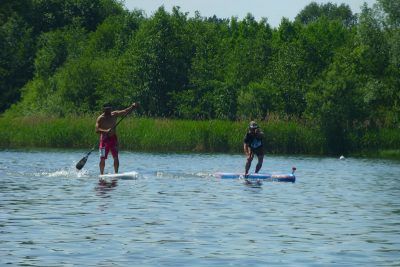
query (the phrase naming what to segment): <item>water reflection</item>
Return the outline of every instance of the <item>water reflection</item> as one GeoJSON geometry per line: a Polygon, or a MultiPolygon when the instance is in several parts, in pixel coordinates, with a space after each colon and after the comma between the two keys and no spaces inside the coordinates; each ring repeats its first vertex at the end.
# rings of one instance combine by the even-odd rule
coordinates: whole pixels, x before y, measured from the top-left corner
{"type": "Polygon", "coordinates": [[[109,193],[114,190],[117,186],[118,184],[118,180],[116,179],[112,179],[109,181],[105,179],[99,179],[97,186],[95,187],[95,191],[96,191],[98,196],[105,198],[106,197],[110,197],[109,193]]]}

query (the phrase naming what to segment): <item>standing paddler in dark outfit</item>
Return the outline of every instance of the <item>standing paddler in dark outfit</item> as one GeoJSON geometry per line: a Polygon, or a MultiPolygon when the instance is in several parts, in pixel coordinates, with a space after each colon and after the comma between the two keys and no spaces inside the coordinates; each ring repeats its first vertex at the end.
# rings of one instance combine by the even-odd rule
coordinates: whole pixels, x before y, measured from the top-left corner
{"type": "Polygon", "coordinates": [[[244,151],[247,157],[245,168],[245,177],[247,177],[254,155],[258,156],[258,162],[256,166],[255,173],[258,173],[262,166],[263,162],[264,155],[263,142],[264,134],[261,130],[258,125],[255,121],[251,121],[249,125],[248,131],[244,139],[244,151]]]}

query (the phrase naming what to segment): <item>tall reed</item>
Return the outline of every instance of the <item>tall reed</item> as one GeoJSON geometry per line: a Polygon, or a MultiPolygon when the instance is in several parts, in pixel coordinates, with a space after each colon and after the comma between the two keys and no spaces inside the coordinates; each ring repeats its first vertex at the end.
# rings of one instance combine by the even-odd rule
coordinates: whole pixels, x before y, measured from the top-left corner
{"type": "MultiPolygon", "coordinates": [[[[129,117],[118,126],[118,133],[121,149],[136,151],[177,152],[215,152],[242,153],[243,147],[243,139],[247,129],[248,122],[211,120],[205,121],[174,120],[170,119],[139,118],[129,117]]],[[[57,118],[36,116],[18,118],[0,117],[0,148],[40,147],[71,148],[89,148],[97,144],[98,136],[95,132],[95,116],[57,118]]],[[[314,154],[319,155],[324,154],[325,138],[317,128],[308,126],[295,120],[272,120],[259,123],[265,134],[265,149],[267,153],[304,154],[314,154]]],[[[400,131],[396,129],[382,129],[380,130],[373,130],[356,135],[352,139],[353,152],[376,151],[387,150],[398,151],[400,147],[400,131]]]]}

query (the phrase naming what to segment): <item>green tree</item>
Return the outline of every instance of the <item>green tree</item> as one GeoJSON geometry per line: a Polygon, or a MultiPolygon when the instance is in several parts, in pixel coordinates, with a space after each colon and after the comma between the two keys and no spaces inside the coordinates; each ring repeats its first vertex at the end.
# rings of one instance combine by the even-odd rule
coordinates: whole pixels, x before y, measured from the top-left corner
{"type": "Polygon", "coordinates": [[[320,4],[313,2],[308,5],[296,16],[295,20],[304,24],[308,24],[316,21],[322,17],[324,17],[330,20],[337,20],[347,27],[355,25],[357,21],[357,17],[352,12],[351,8],[345,4],[337,5],[329,2],[325,4],[320,4]]]}
{"type": "Polygon", "coordinates": [[[376,1],[378,2],[384,11],[387,15],[388,21],[387,19],[387,23],[393,27],[397,28],[400,27],[400,1],[398,0],[380,0],[376,1]]]}
{"type": "Polygon", "coordinates": [[[64,64],[68,56],[68,41],[67,39],[68,31],[59,29],[50,32],[44,33],[40,36],[37,43],[38,49],[35,59],[35,75],[40,76],[44,78],[48,78],[52,76],[57,69],[64,64]]]}
{"type": "Polygon", "coordinates": [[[15,14],[8,18],[6,22],[0,25],[0,113],[9,108],[14,103],[18,101],[20,97],[20,88],[31,78],[33,70],[32,65],[32,56],[34,49],[34,43],[32,37],[32,31],[22,18],[15,14]]]}
{"type": "Polygon", "coordinates": [[[126,75],[131,77],[133,87],[136,89],[135,97],[141,101],[143,105],[147,107],[149,115],[160,116],[167,116],[172,114],[171,105],[172,107],[171,98],[172,94],[183,90],[188,83],[188,73],[190,66],[190,60],[191,56],[189,38],[185,33],[185,23],[187,19],[187,15],[180,12],[178,8],[174,8],[172,15],[170,15],[161,7],[151,19],[142,24],[126,53],[126,59],[124,63],[128,72],[126,75]]]}
{"type": "Polygon", "coordinates": [[[195,18],[188,20],[187,27],[188,35],[191,36],[191,51],[193,51],[190,68],[188,74],[188,84],[182,91],[173,93],[174,115],[185,118],[200,119],[213,118],[217,116],[221,118],[230,118],[234,117],[235,110],[228,108],[235,105],[231,102],[235,97],[232,96],[236,91],[224,82],[226,71],[226,67],[228,63],[226,59],[227,55],[227,47],[231,47],[229,40],[229,29],[226,20],[214,20],[202,18],[197,12],[195,18]],[[224,97],[220,94],[226,94],[224,100],[219,101],[224,97]]]}
{"type": "Polygon", "coordinates": [[[73,113],[77,114],[95,110],[97,106],[97,101],[96,88],[99,82],[99,78],[101,74],[100,70],[90,58],[81,58],[79,59],[70,61],[66,64],[63,67],[55,76],[57,90],[56,94],[58,94],[64,103],[66,113],[73,113]]]}
{"type": "Polygon", "coordinates": [[[227,59],[228,61],[227,75],[226,80],[236,87],[245,86],[251,82],[261,81],[266,74],[266,70],[271,56],[271,47],[272,31],[266,20],[261,20],[259,24],[250,13],[243,19],[245,20],[239,22],[231,28],[232,33],[231,34],[232,51],[227,59]]]}
{"type": "Polygon", "coordinates": [[[302,29],[299,39],[302,47],[305,52],[305,60],[304,62],[306,71],[304,73],[304,78],[306,83],[310,83],[321,75],[332,62],[337,50],[341,48],[349,42],[353,41],[352,36],[352,31],[347,30],[340,22],[333,20],[329,20],[324,17],[322,17],[314,22],[310,23],[302,29]]]}
{"type": "Polygon", "coordinates": [[[65,26],[73,24],[77,26],[82,27],[90,31],[96,30],[98,24],[100,24],[107,16],[121,14],[123,11],[123,7],[119,2],[112,0],[33,0],[32,13],[33,14],[31,23],[33,26],[35,33],[45,32],[64,27],[65,26]]]}
{"type": "Polygon", "coordinates": [[[358,30],[357,34],[360,52],[360,67],[365,74],[374,76],[375,77],[381,77],[385,75],[385,71],[388,65],[389,57],[389,47],[383,31],[382,21],[377,18],[376,10],[367,7],[367,5],[364,5],[361,12],[359,20],[358,30]]]}
{"type": "Polygon", "coordinates": [[[247,86],[241,89],[239,93],[237,102],[238,108],[237,117],[241,119],[247,119],[249,118],[262,120],[266,118],[269,113],[279,111],[284,104],[280,95],[279,88],[275,87],[269,80],[265,80],[260,83],[256,82],[251,83],[247,86]]]}
{"type": "Polygon", "coordinates": [[[0,25],[2,25],[8,21],[8,19],[15,17],[19,17],[26,22],[28,22],[32,15],[31,10],[32,12],[32,0],[21,0],[17,1],[13,0],[2,0],[0,3],[0,25]]]}
{"type": "Polygon", "coordinates": [[[135,11],[131,12],[126,12],[120,15],[113,15],[106,18],[90,36],[86,49],[86,53],[92,56],[103,56],[109,54],[114,57],[118,57],[125,52],[131,39],[139,28],[140,24],[144,21],[144,17],[142,11],[135,11]]]}
{"type": "Polygon", "coordinates": [[[293,23],[286,19],[283,19],[280,26],[274,33],[272,42],[273,51],[270,64],[269,63],[267,78],[269,80],[273,87],[279,88],[280,100],[276,102],[279,103],[283,106],[276,106],[274,112],[300,117],[305,108],[305,97],[304,97],[308,83],[308,69],[305,63],[307,54],[299,38],[301,34],[302,28],[301,24],[297,23],[293,23]]]}
{"type": "Polygon", "coordinates": [[[363,103],[364,98],[359,85],[360,77],[357,73],[354,56],[349,48],[344,48],[336,57],[333,63],[321,78],[316,81],[307,95],[307,115],[310,120],[315,120],[320,127],[327,140],[327,146],[324,151],[335,155],[348,152],[351,148],[349,140],[349,134],[355,122],[363,121],[365,117],[365,109],[363,103]]]}

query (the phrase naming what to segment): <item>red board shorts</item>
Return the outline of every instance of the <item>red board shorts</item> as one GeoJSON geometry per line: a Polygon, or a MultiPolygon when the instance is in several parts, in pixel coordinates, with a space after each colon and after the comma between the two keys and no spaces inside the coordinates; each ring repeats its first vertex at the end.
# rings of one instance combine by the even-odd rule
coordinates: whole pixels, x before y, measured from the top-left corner
{"type": "Polygon", "coordinates": [[[110,136],[105,135],[101,135],[100,138],[99,150],[100,154],[100,158],[108,159],[107,158],[108,154],[111,150],[111,153],[114,159],[118,159],[118,140],[116,135],[110,136]]]}

